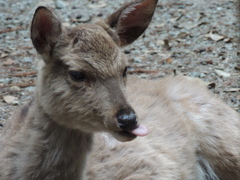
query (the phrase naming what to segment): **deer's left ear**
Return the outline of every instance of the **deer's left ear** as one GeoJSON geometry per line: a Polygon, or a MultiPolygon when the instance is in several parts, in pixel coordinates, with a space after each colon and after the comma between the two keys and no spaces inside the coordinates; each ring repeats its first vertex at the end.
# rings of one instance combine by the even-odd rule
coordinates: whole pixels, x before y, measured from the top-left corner
{"type": "Polygon", "coordinates": [[[129,44],[136,40],[146,29],[151,21],[153,15],[157,4],[158,0],[140,0],[142,1],[138,1],[127,4],[111,15],[106,19],[106,23],[108,24],[110,28],[114,29],[120,40],[120,46],[124,46],[129,44]]]}

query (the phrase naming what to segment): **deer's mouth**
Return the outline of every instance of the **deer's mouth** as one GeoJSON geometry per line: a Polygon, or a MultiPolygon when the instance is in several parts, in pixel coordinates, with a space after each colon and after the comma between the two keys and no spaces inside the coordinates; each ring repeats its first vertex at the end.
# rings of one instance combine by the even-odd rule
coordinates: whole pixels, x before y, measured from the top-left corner
{"type": "Polygon", "coordinates": [[[114,137],[116,139],[122,142],[129,141],[133,140],[134,139],[138,136],[145,136],[149,133],[148,132],[147,128],[141,125],[137,126],[134,130],[130,131],[114,131],[111,133],[114,137]]]}
{"type": "Polygon", "coordinates": [[[129,141],[130,141],[136,138],[137,136],[132,134],[127,131],[115,131],[111,133],[116,140],[117,138],[117,140],[122,142],[129,141]]]}

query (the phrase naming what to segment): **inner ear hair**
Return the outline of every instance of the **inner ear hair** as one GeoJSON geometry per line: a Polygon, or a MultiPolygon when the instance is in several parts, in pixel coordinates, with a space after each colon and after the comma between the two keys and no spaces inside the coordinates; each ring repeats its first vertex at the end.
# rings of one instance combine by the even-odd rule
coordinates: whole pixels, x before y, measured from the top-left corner
{"type": "Polygon", "coordinates": [[[32,22],[31,27],[31,38],[34,46],[39,54],[50,54],[50,53],[59,39],[62,33],[62,28],[60,20],[59,20],[49,8],[42,6],[41,6],[36,9],[32,22]]]}

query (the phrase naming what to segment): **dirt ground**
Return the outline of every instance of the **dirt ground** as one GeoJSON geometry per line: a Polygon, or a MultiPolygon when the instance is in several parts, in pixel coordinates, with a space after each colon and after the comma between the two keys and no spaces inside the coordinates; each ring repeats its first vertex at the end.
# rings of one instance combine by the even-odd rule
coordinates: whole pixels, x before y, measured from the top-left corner
{"type": "MultiPolygon", "coordinates": [[[[213,93],[240,113],[240,50],[238,43],[240,25],[237,16],[237,0],[159,0],[155,15],[150,26],[144,34],[136,42],[122,50],[128,55],[130,64],[132,67],[128,73],[137,75],[143,78],[155,79],[175,74],[179,74],[199,78],[204,80],[213,93]]],[[[29,35],[29,30],[32,16],[37,6],[41,5],[53,7],[61,18],[65,26],[75,26],[81,23],[88,23],[94,21],[95,18],[104,18],[126,1],[120,0],[111,1],[103,0],[44,0],[40,2],[35,0],[0,0],[0,131],[7,120],[18,106],[27,102],[33,93],[36,76],[37,62],[40,60],[32,46],[29,35]]]]}

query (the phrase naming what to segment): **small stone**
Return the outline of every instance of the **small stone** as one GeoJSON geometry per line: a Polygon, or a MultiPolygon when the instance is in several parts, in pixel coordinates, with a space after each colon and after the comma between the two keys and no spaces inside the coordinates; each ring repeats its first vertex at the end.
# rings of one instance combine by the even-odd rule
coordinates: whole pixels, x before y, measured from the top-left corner
{"type": "Polygon", "coordinates": [[[229,77],[232,75],[230,73],[224,72],[225,71],[215,69],[214,71],[215,71],[218,76],[223,77],[229,77]]]}
{"type": "Polygon", "coordinates": [[[189,75],[192,77],[200,77],[200,74],[202,73],[198,72],[191,72],[189,75]]]}
{"type": "Polygon", "coordinates": [[[204,73],[200,73],[200,76],[198,77],[202,78],[206,77],[206,74],[204,73]]]}
{"type": "Polygon", "coordinates": [[[135,58],[134,56],[133,61],[137,63],[141,63],[142,62],[140,58],[136,57],[135,58]]]}
{"type": "Polygon", "coordinates": [[[21,90],[21,88],[17,86],[11,86],[10,89],[10,91],[15,92],[17,92],[21,90]]]}
{"type": "Polygon", "coordinates": [[[32,59],[29,57],[24,57],[22,60],[23,62],[28,63],[32,63],[32,59]]]}
{"type": "Polygon", "coordinates": [[[15,101],[17,100],[14,101],[10,104],[15,105],[19,105],[19,101],[15,101]]]}
{"type": "Polygon", "coordinates": [[[126,54],[130,54],[131,51],[129,49],[125,49],[124,52],[126,54]]]}
{"type": "Polygon", "coordinates": [[[82,15],[82,16],[78,21],[78,22],[83,23],[89,22],[91,19],[92,18],[88,15],[82,15]]]}
{"type": "Polygon", "coordinates": [[[98,17],[102,17],[103,16],[103,12],[102,14],[101,12],[97,14],[98,17]]]}
{"type": "Polygon", "coordinates": [[[57,0],[55,3],[56,8],[59,9],[64,9],[62,8],[66,7],[66,3],[60,0],[57,0]]]}
{"type": "Polygon", "coordinates": [[[239,66],[235,66],[234,69],[240,71],[240,64],[239,66]]]}
{"type": "Polygon", "coordinates": [[[14,61],[12,59],[8,58],[4,63],[3,61],[3,65],[6,66],[14,64],[14,61]]]}
{"type": "Polygon", "coordinates": [[[89,8],[94,9],[102,8],[107,6],[107,3],[103,1],[96,1],[99,3],[89,4],[88,6],[89,8]]]}
{"type": "Polygon", "coordinates": [[[12,81],[11,80],[10,78],[6,78],[4,79],[0,79],[0,83],[7,84],[8,84],[12,81]]]}
{"type": "Polygon", "coordinates": [[[36,87],[32,86],[30,86],[26,88],[27,91],[32,92],[34,91],[36,87]]]}
{"type": "Polygon", "coordinates": [[[80,15],[79,13],[76,17],[76,19],[81,19],[82,17],[81,13],[80,15]]]}

